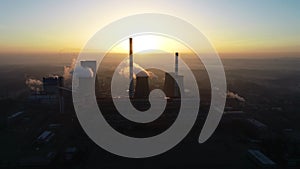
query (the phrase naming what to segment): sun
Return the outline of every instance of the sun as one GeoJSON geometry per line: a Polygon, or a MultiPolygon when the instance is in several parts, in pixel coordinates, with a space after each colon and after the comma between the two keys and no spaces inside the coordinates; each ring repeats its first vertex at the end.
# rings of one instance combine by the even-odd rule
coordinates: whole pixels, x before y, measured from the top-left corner
{"type": "MultiPolygon", "coordinates": [[[[152,35],[141,35],[132,37],[133,39],[133,53],[137,53],[145,51],[154,50],[161,50],[167,52],[183,51],[187,51],[188,49],[184,45],[177,41],[173,39],[163,36],[158,35],[154,35],[150,34],[152,35]]],[[[126,39],[112,48],[111,52],[120,53],[128,53],[129,49],[129,41],[130,40],[126,39]]]]}

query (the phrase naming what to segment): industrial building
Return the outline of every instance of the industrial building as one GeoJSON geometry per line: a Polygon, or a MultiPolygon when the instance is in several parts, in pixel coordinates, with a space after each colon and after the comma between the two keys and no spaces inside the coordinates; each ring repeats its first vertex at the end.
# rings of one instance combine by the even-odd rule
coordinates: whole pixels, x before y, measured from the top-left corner
{"type": "Polygon", "coordinates": [[[38,144],[43,144],[48,143],[54,136],[56,134],[51,131],[45,130],[47,131],[42,132],[38,137],[36,141],[37,141],[38,144]]]}
{"type": "Polygon", "coordinates": [[[32,104],[33,105],[37,105],[41,104],[46,105],[51,105],[58,104],[60,98],[58,97],[60,93],[59,87],[60,88],[64,86],[64,78],[61,76],[53,75],[49,75],[51,76],[43,77],[42,84],[43,82],[43,90],[38,92],[31,93],[29,97],[28,98],[28,103],[32,104]]]}
{"type": "Polygon", "coordinates": [[[260,151],[259,150],[249,149],[248,151],[248,155],[251,160],[260,168],[267,169],[272,169],[276,168],[276,163],[274,162],[266,156],[260,151]]]}
{"type": "Polygon", "coordinates": [[[67,109],[68,110],[72,112],[74,111],[74,109],[72,101],[72,90],[68,88],[63,87],[59,87],[59,112],[64,113],[65,113],[67,109]]]}
{"type": "Polygon", "coordinates": [[[58,94],[59,90],[58,91],[58,87],[62,87],[64,83],[64,78],[61,76],[50,76],[48,77],[43,77],[43,88],[46,93],[47,94],[51,95],[52,94],[58,94]]]}
{"type": "Polygon", "coordinates": [[[25,112],[23,111],[19,111],[10,115],[6,118],[6,126],[9,127],[13,126],[17,124],[20,124],[22,121],[24,117],[25,112]]]}

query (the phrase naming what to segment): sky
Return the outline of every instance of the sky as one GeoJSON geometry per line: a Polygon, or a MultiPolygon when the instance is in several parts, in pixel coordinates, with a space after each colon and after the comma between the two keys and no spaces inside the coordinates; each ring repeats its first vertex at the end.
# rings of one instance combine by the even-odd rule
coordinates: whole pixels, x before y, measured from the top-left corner
{"type": "Polygon", "coordinates": [[[39,1],[34,0],[20,1],[2,0],[0,7],[0,53],[10,53],[53,52],[55,53],[63,51],[71,52],[80,50],[94,33],[106,25],[125,16],[142,13],[160,13],[172,15],[178,17],[191,23],[203,33],[211,42],[220,53],[236,54],[261,53],[269,53],[300,54],[300,1],[296,0],[283,1],[273,0],[274,1],[260,0],[243,1],[237,0],[212,0],[208,1],[196,0],[186,0],[182,1],[170,0],[153,0],[149,1],[133,0],[124,1],[110,0],[103,1],[63,0],[39,1]]]}

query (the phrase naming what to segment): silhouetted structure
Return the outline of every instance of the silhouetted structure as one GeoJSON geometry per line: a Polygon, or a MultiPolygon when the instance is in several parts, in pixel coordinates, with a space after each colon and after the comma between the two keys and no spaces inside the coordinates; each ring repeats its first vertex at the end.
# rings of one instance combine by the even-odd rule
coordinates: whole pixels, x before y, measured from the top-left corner
{"type": "Polygon", "coordinates": [[[184,94],[182,90],[182,93],[180,93],[180,88],[184,89],[183,88],[183,77],[182,75],[178,75],[178,52],[176,52],[175,55],[175,73],[171,72],[167,73],[166,71],[165,76],[164,90],[166,95],[166,96],[172,98],[176,98],[180,97],[184,94]]]}
{"type": "Polygon", "coordinates": [[[44,91],[48,94],[58,94],[58,87],[62,87],[64,83],[64,78],[61,76],[51,76],[49,77],[43,77],[43,87],[44,91]]]}
{"type": "Polygon", "coordinates": [[[165,77],[164,90],[167,97],[174,98],[180,97],[183,93],[180,93],[180,87],[183,88],[183,76],[179,75],[175,75],[174,73],[165,73],[165,77]],[[176,81],[177,79],[177,83],[176,81]]]}
{"type": "Polygon", "coordinates": [[[249,149],[248,151],[248,155],[251,160],[260,168],[266,168],[271,169],[276,168],[276,163],[274,162],[261,152],[259,150],[249,149]]]}
{"type": "Polygon", "coordinates": [[[129,76],[130,82],[129,86],[130,84],[129,89],[129,96],[131,99],[134,95],[134,90],[133,75],[133,53],[132,42],[132,38],[129,38],[129,50],[130,48],[129,53],[129,72],[130,70],[129,74],[130,72],[129,76]]]}
{"type": "Polygon", "coordinates": [[[134,98],[140,99],[144,99],[148,98],[149,94],[150,90],[149,92],[149,87],[148,76],[146,72],[143,71],[139,72],[136,76],[136,86],[134,94],[134,98]]]}
{"type": "Polygon", "coordinates": [[[67,109],[67,112],[73,112],[74,110],[72,99],[72,90],[68,88],[63,87],[59,87],[59,109],[60,113],[65,113],[67,109]]]}
{"type": "Polygon", "coordinates": [[[179,56],[177,51],[175,54],[175,75],[178,75],[178,56],[179,56]]]}

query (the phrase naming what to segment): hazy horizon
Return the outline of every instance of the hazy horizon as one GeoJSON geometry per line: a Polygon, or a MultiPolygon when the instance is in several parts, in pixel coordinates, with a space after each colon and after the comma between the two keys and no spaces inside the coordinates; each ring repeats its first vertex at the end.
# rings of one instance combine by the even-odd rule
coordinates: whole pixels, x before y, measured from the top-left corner
{"type": "MultiPolygon", "coordinates": [[[[13,53],[15,54],[7,53],[0,53],[0,65],[24,65],[45,64],[49,64],[61,66],[71,63],[72,59],[77,59],[79,53],[13,53]]],[[[222,60],[225,59],[245,59],[249,60],[266,59],[300,59],[300,54],[294,53],[289,54],[273,53],[267,53],[255,54],[247,53],[249,54],[225,53],[219,53],[219,55],[222,60]]],[[[126,53],[114,53],[112,54],[116,56],[121,55],[129,55],[126,53]]],[[[185,54],[189,55],[190,54],[184,53],[185,54]]]]}

